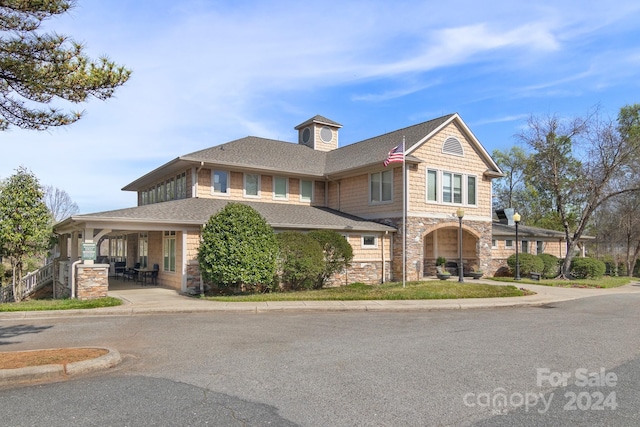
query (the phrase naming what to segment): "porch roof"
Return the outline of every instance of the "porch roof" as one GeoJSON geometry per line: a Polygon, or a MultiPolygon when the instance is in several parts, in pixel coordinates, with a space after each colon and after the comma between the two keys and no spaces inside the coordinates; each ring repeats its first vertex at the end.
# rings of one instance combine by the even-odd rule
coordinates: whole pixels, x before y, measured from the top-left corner
{"type": "MultiPolygon", "coordinates": [[[[88,225],[94,228],[121,228],[132,229],[136,227],[144,231],[146,225],[155,227],[161,224],[167,226],[197,226],[204,225],[212,215],[216,213],[231,201],[220,199],[189,198],[141,206],[81,215],[75,215],[55,225],[54,230],[58,233],[65,233],[83,228],[88,225]]],[[[326,208],[301,205],[292,205],[281,203],[271,203],[243,201],[237,202],[250,206],[260,213],[273,228],[280,229],[330,229],[338,231],[383,232],[395,232],[396,228],[326,208]]]]}

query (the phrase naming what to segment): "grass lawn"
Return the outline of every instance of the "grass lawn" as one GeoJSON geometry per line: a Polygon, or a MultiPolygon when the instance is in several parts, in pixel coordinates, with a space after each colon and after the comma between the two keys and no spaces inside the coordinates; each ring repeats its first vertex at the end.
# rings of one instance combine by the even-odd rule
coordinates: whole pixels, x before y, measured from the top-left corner
{"type": "Polygon", "coordinates": [[[346,286],[316,290],[292,292],[276,292],[272,293],[226,296],[203,297],[208,300],[232,302],[296,301],[321,300],[410,300],[433,299],[480,298],[505,297],[513,297],[527,295],[527,292],[512,285],[492,285],[476,283],[460,283],[452,281],[425,281],[421,282],[407,282],[405,289],[401,283],[388,283],[380,285],[369,285],[357,283],[346,286]]]}
{"type": "Polygon", "coordinates": [[[32,300],[20,302],[4,303],[0,303],[0,312],[27,311],[56,310],[83,309],[87,309],[105,307],[109,307],[121,305],[122,301],[116,298],[110,297],[105,297],[92,300],[81,301],[76,299],[36,300],[32,300]]]}
{"type": "Polygon", "coordinates": [[[612,277],[606,276],[599,279],[562,280],[554,279],[545,279],[538,281],[527,278],[517,281],[509,277],[499,277],[489,278],[492,280],[517,284],[518,283],[534,284],[538,285],[564,287],[585,288],[612,288],[625,285],[637,279],[636,278],[622,277],[612,277]]]}

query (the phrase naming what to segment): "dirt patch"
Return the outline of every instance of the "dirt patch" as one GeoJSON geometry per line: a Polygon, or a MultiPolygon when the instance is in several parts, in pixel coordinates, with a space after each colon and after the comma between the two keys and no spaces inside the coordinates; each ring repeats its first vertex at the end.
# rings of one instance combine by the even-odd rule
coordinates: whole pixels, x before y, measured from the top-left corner
{"type": "Polygon", "coordinates": [[[64,365],[75,362],[92,359],[108,354],[108,350],[97,348],[70,348],[68,349],[51,349],[30,351],[0,352],[0,369],[11,369],[52,364],[60,364],[64,365]]]}

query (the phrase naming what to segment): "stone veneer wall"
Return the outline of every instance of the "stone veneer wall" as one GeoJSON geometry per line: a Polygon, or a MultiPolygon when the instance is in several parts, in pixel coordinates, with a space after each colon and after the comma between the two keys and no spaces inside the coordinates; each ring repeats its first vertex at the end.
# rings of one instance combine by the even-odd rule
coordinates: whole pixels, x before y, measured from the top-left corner
{"type": "Polygon", "coordinates": [[[187,262],[186,275],[187,275],[186,282],[186,288],[193,288],[200,289],[200,274],[199,265],[197,260],[191,260],[187,262]]]}
{"type": "MultiPolygon", "coordinates": [[[[382,283],[383,274],[381,261],[374,261],[360,262],[354,261],[348,270],[336,274],[328,280],[326,286],[330,287],[335,286],[341,286],[357,282],[368,284],[378,284],[382,283]]],[[[200,283],[200,277],[199,266],[196,260],[187,264],[187,288],[194,288],[199,289],[200,283]]],[[[384,273],[385,275],[384,282],[391,281],[393,276],[392,265],[392,261],[386,261],[384,273]]]]}
{"type": "MultiPolygon", "coordinates": [[[[424,236],[442,226],[459,227],[458,219],[407,217],[406,258],[406,280],[422,280],[424,271],[424,236]]],[[[491,246],[492,226],[491,222],[463,220],[463,231],[480,236],[476,246],[477,250],[478,268],[486,272],[490,271],[491,263],[491,246]]],[[[403,239],[402,218],[392,218],[381,222],[397,227],[398,231],[393,241],[393,280],[398,281],[402,280],[402,249],[403,239]]]]}
{"type": "Polygon", "coordinates": [[[109,264],[94,264],[92,265],[80,264],[77,266],[76,279],[76,290],[77,298],[81,300],[95,299],[107,296],[108,286],[108,278],[109,264]]]}
{"type": "MultiPolygon", "coordinates": [[[[381,284],[383,281],[383,276],[382,261],[353,261],[349,269],[336,274],[327,280],[326,287],[342,286],[354,283],[359,282],[371,285],[376,284],[381,284]]],[[[392,261],[385,261],[384,278],[384,282],[390,281],[392,277],[392,261]]]]}

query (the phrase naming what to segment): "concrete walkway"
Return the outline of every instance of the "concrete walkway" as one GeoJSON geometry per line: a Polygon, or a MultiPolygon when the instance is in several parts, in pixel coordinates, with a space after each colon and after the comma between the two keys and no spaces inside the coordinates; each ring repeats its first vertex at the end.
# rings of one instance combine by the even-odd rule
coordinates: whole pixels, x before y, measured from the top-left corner
{"type": "MultiPolygon", "coordinates": [[[[640,293],[640,282],[635,282],[621,287],[608,289],[562,288],[520,283],[519,287],[531,290],[537,294],[521,297],[482,298],[433,300],[373,300],[351,301],[290,301],[268,302],[222,302],[208,301],[183,295],[172,289],[150,286],[143,287],[127,282],[111,280],[109,295],[123,300],[123,306],[83,310],[42,311],[0,313],[0,319],[35,318],[94,315],[127,315],[216,312],[241,312],[246,313],[281,312],[328,311],[336,312],[345,311],[392,311],[437,310],[510,307],[525,306],[538,306],[557,302],[604,295],[640,293]]],[[[498,285],[502,283],[486,280],[469,280],[469,283],[481,283],[498,285]]]]}

